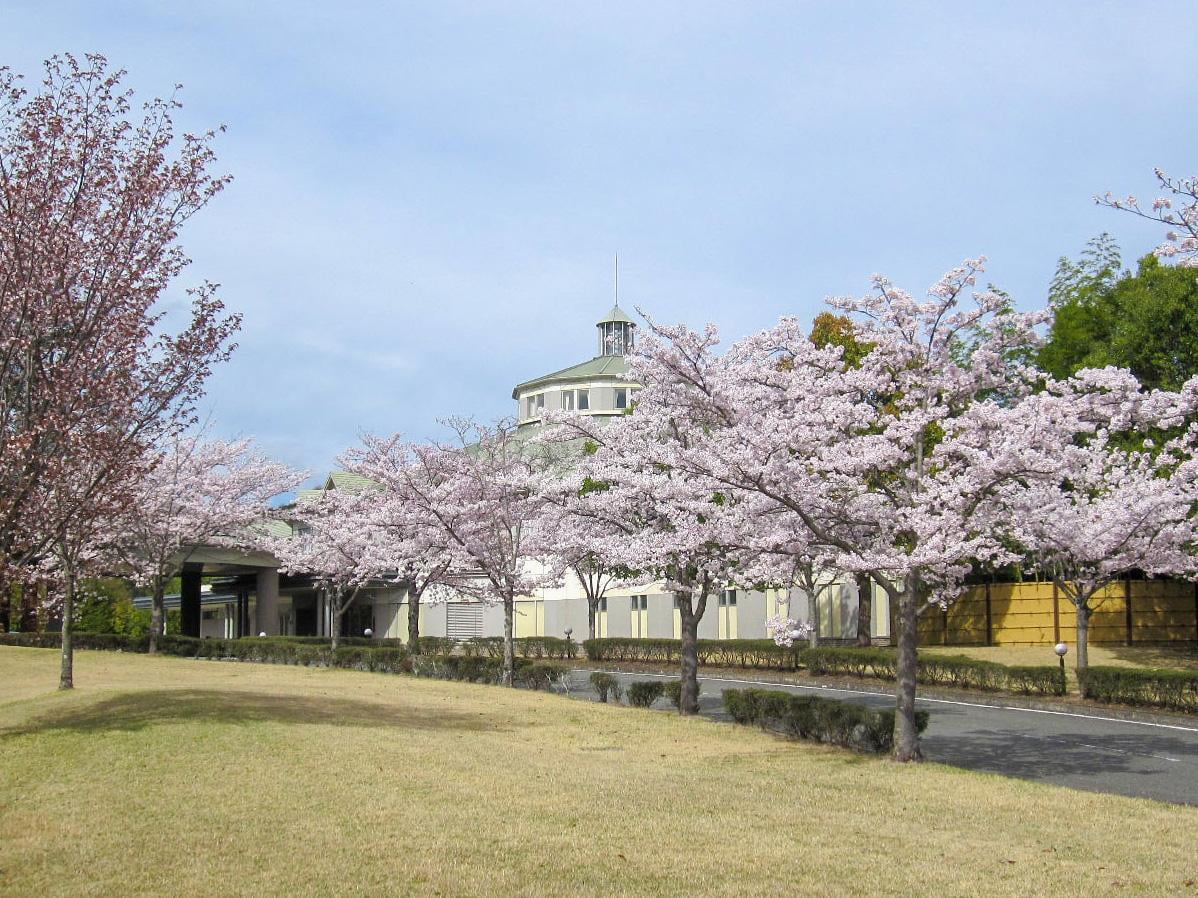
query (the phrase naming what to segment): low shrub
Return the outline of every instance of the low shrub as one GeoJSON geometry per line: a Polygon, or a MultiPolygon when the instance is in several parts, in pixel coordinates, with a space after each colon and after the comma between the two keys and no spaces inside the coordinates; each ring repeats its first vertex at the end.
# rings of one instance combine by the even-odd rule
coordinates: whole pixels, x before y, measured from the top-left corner
{"type": "MultiPolygon", "coordinates": [[[[929,653],[919,655],[917,661],[917,683],[987,691],[1006,690],[1025,694],[1064,695],[1064,684],[1060,677],[1059,668],[1050,665],[1013,667],[963,656],[929,653]]],[[[894,681],[897,676],[897,656],[895,650],[887,648],[819,647],[803,649],[800,654],[801,662],[813,676],[838,676],[869,677],[894,681]]]]}
{"type": "Polygon", "coordinates": [[[680,709],[681,703],[682,684],[681,680],[671,680],[664,683],[663,688],[663,692],[666,698],[673,704],[676,709],[680,709]]]}
{"type": "MultiPolygon", "coordinates": [[[[809,739],[868,752],[885,753],[893,749],[894,709],[875,710],[858,705],[810,695],[799,695],[777,690],[744,689],[723,691],[724,708],[736,723],[747,725],[753,724],[797,738],[809,739]]],[[[928,711],[917,711],[916,726],[922,734],[929,721],[928,711]]]]}
{"type": "Polygon", "coordinates": [[[659,680],[637,681],[628,685],[627,694],[630,705],[640,708],[647,708],[652,706],[656,700],[662,696],[665,688],[665,683],[659,680]]]}
{"type": "MultiPolygon", "coordinates": [[[[779,646],[770,639],[748,639],[716,640],[700,639],[695,646],[700,665],[709,666],[791,670],[798,669],[799,648],[779,646]]],[[[672,639],[606,638],[585,640],[583,650],[589,660],[599,662],[632,662],[666,664],[678,664],[681,659],[681,640],[672,639]]]]}
{"type": "MultiPolygon", "coordinates": [[[[529,659],[567,660],[573,658],[577,655],[578,642],[555,637],[539,636],[535,637],[518,637],[513,640],[514,656],[529,659]]],[[[503,637],[477,637],[462,641],[458,644],[462,653],[468,655],[502,658],[504,647],[503,637]]]]}
{"type": "Polygon", "coordinates": [[[617,678],[609,673],[601,672],[591,673],[589,680],[598,695],[598,700],[603,703],[607,703],[609,698],[618,703],[622,695],[622,688],[617,678]]]}
{"type": "Polygon", "coordinates": [[[1198,671],[1158,669],[1144,669],[1098,666],[1078,671],[1079,682],[1085,697],[1101,702],[1129,704],[1189,712],[1198,711],[1198,671]]]}
{"type": "Polygon", "coordinates": [[[1009,666],[1005,668],[1006,680],[1006,688],[1011,691],[1026,694],[1065,695],[1067,690],[1066,676],[1062,668],[1050,666],[1009,666]]]}
{"type": "Polygon", "coordinates": [[[550,661],[528,661],[528,663],[518,663],[515,669],[514,678],[516,685],[526,688],[545,691],[568,691],[570,666],[550,661]]]}

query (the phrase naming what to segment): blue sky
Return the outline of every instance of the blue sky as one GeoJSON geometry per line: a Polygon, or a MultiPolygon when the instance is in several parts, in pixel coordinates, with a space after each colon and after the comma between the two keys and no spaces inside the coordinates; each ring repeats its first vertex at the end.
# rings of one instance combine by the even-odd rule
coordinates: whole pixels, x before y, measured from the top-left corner
{"type": "Polygon", "coordinates": [[[1184,176],[1198,171],[1191,3],[483,3],[66,3],[9,1],[0,33],[0,62],[35,79],[51,53],[102,51],[144,98],[183,83],[181,124],[193,130],[226,123],[217,152],[235,182],[183,230],[182,242],[194,261],[180,288],[205,278],[220,282],[226,303],[246,316],[235,359],[213,376],[205,410],[221,435],[252,435],[275,457],[321,472],[364,431],[438,436],[437,417],[458,413],[492,419],[513,412],[512,385],[593,355],[593,323],[610,307],[612,252],[620,253],[622,303],[669,322],[718,323],[729,339],[769,325],[782,313],[813,317],[828,294],[863,293],[875,271],[917,292],[966,256],[989,256],[988,276],[1026,308],[1040,307],[1059,256],[1076,255],[1091,236],[1110,230],[1132,260],[1160,241],[1159,228],[1092,204],[1096,192],[1152,194],[1153,165],[1184,176]]]}

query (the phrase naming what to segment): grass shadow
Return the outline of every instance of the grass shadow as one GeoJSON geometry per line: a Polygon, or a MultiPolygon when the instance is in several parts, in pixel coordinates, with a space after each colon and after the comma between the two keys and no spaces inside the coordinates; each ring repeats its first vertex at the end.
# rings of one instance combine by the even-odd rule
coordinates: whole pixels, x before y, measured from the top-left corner
{"type": "Polygon", "coordinates": [[[164,724],[180,722],[208,722],[216,724],[250,724],[268,722],[298,725],[324,725],[432,730],[497,731],[485,718],[448,711],[432,711],[351,699],[318,698],[232,690],[179,689],[142,691],[123,693],[84,705],[58,709],[35,717],[21,724],[0,729],[0,741],[20,736],[55,731],[67,731],[87,733],[137,731],[164,724]]]}
{"type": "Polygon", "coordinates": [[[1156,645],[1139,644],[1126,646],[1104,644],[1102,648],[1119,661],[1139,667],[1192,670],[1198,670],[1198,642],[1156,645]]]}

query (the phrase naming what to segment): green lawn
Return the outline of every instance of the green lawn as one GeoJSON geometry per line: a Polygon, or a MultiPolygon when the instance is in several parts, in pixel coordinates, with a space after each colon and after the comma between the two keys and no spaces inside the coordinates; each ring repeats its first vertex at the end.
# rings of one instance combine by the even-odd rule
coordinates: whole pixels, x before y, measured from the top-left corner
{"type": "MultiPolygon", "coordinates": [[[[1170,646],[1146,646],[1090,645],[1089,650],[1089,663],[1093,666],[1108,666],[1178,669],[1198,671],[1198,644],[1170,646]]],[[[1003,645],[970,647],[956,646],[921,646],[919,652],[959,655],[1010,665],[1052,665],[1059,662],[1051,646],[1003,645]]],[[[1076,690],[1075,658],[1076,646],[1070,643],[1066,661],[1066,668],[1071,690],[1076,690]]]]}
{"type": "Polygon", "coordinates": [[[814,746],[782,742],[766,734],[700,719],[571,701],[545,694],[369,674],[87,652],[78,655],[76,692],[55,694],[56,653],[0,646],[0,895],[132,895],[749,896],[1198,895],[1193,848],[1198,810],[1085,793],[926,765],[906,766],[814,746]]]}

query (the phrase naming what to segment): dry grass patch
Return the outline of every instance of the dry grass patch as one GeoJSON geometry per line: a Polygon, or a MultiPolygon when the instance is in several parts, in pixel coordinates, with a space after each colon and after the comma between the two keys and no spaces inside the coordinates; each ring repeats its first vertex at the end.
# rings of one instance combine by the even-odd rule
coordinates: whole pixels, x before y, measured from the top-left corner
{"type": "Polygon", "coordinates": [[[1179,894],[1194,875],[1192,841],[1198,810],[1072,791],[929,765],[914,767],[776,739],[752,730],[666,714],[571,701],[544,694],[368,674],[86,652],[79,655],[76,693],[54,694],[56,653],[0,647],[0,895],[90,895],[747,896],[1179,894]]]}

